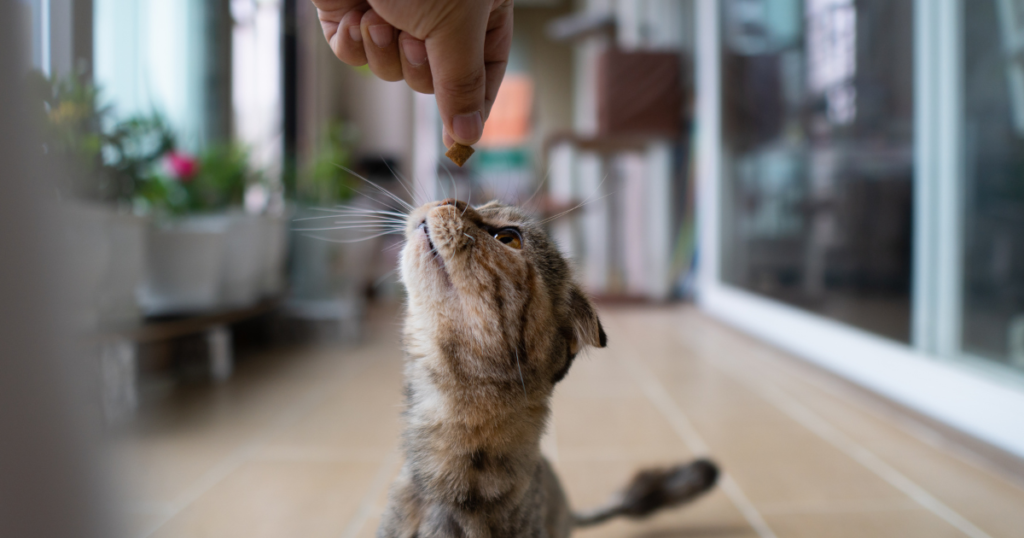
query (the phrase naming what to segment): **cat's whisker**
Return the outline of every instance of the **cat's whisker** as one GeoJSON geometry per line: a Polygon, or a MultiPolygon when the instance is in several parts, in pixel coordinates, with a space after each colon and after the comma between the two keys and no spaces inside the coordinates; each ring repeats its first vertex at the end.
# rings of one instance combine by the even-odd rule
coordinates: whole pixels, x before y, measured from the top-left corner
{"type": "Polygon", "coordinates": [[[469,191],[467,195],[467,201],[461,216],[463,217],[470,206],[471,205],[472,185],[470,185],[470,187],[469,191]]]}
{"type": "MultiPolygon", "coordinates": [[[[401,212],[411,212],[412,210],[408,204],[404,204],[397,207],[390,205],[388,201],[377,199],[362,191],[347,185],[343,185],[354,193],[365,197],[371,201],[382,204],[388,210],[397,210],[401,212]]],[[[384,189],[370,182],[370,184],[380,189],[387,194],[392,194],[384,189]]],[[[364,208],[369,211],[385,211],[371,208],[364,208]]],[[[330,209],[319,208],[315,209],[325,211],[330,209]]],[[[369,181],[358,175],[356,176],[365,181],[369,181]]],[[[347,168],[341,167],[346,170],[349,170],[347,168]]]]}
{"type": "Polygon", "coordinates": [[[592,194],[582,202],[571,208],[539,222],[538,224],[542,225],[553,220],[582,207],[590,203],[598,201],[611,195],[613,193],[608,193],[596,199],[590,199],[600,192],[601,188],[608,176],[605,175],[592,194]]]}
{"type": "MultiPolygon", "coordinates": [[[[351,211],[374,212],[387,212],[384,210],[375,208],[356,205],[338,204],[331,208],[327,208],[328,210],[339,211],[351,211]]],[[[388,211],[404,215],[409,214],[404,208],[399,210],[393,209],[388,211]]]]}
{"type": "MultiPolygon", "coordinates": [[[[511,182],[507,176],[503,182],[507,186],[499,199],[506,203],[509,199],[509,191],[511,187],[511,182]]],[[[507,170],[500,172],[504,175],[507,171],[507,170]]]]}
{"type": "Polygon", "coordinates": [[[415,205],[420,206],[430,201],[430,197],[428,196],[424,186],[422,184],[415,181],[415,177],[407,178],[403,175],[390,167],[390,165],[386,165],[399,180],[399,183],[402,184],[406,191],[410,196],[415,205]],[[412,189],[409,189],[408,185],[411,185],[412,189]]]}
{"type": "Polygon", "coordinates": [[[370,215],[361,215],[353,214],[355,215],[337,214],[331,214],[327,215],[323,215],[312,217],[304,217],[300,218],[292,219],[292,222],[299,222],[317,220],[330,219],[351,216],[365,216],[370,217],[370,215]]]}
{"type": "Polygon", "coordinates": [[[540,191],[541,189],[547,181],[550,174],[550,170],[549,170],[537,187],[529,199],[528,199],[523,203],[518,205],[522,206],[526,206],[530,204],[540,191]]]}
{"type": "Polygon", "coordinates": [[[392,250],[400,248],[402,248],[406,245],[406,241],[399,241],[401,242],[397,242],[390,246],[386,247],[382,250],[382,252],[386,252],[392,250]]]}
{"type": "Polygon", "coordinates": [[[469,234],[464,232],[463,235],[472,240],[475,245],[476,239],[470,235],[469,234]]]}
{"type": "Polygon", "coordinates": [[[335,211],[330,214],[341,217],[343,216],[348,217],[360,217],[383,218],[388,218],[402,220],[407,220],[408,215],[392,213],[393,212],[380,212],[358,211],[350,211],[347,210],[343,211],[335,211]]]}
{"type": "Polygon", "coordinates": [[[328,218],[332,218],[340,216],[357,216],[380,217],[387,217],[396,218],[404,220],[408,218],[408,214],[390,211],[370,209],[358,208],[310,208],[310,210],[330,213],[331,214],[312,217],[305,217],[292,220],[293,222],[328,218]]]}
{"type": "Polygon", "coordinates": [[[380,215],[404,218],[408,217],[408,213],[406,212],[368,208],[342,207],[331,210],[334,212],[340,214],[357,214],[380,215]]]}
{"type": "Polygon", "coordinates": [[[415,207],[410,204],[393,193],[362,176],[356,173],[352,170],[344,166],[337,164],[334,165],[343,170],[344,170],[373,187],[386,196],[387,196],[411,212],[415,210],[415,207]]]}
{"type": "Polygon", "coordinates": [[[351,223],[355,224],[360,223],[371,223],[392,224],[400,226],[404,226],[408,221],[392,218],[367,218],[363,216],[352,216],[348,218],[343,218],[346,216],[335,216],[335,223],[351,223]]]}
{"type": "Polygon", "coordinates": [[[397,267],[387,272],[375,281],[372,288],[377,288],[382,284],[389,278],[394,275],[399,271],[399,267],[397,267]]]}
{"type": "MultiPolygon", "coordinates": [[[[391,218],[370,218],[363,216],[341,216],[335,215],[331,217],[336,224],[386,224],[400,226],[404,226],[408,221],[391,218]]],[[[310,222],[308,219],[301,222],[310,222]]],[[[319,221],[325,219],[316,219],[319,221]]]]}
{"type": "MultiPolygon", "coordinates": [[[[408,219],[385,215],[359,214],[333,214],[324,217],[324,218],[345,219],[349,220],[358,219],[370,221],[406,222],[408,219]]],[[[307,220],[315,220],[313,219],[304,219],[307,220]]]]}
{"type": "Polygon", "coordinates": [[[402,231],[401,229],[390,227],[386,227],[375,225],[353,225],[347,226],[343,225],[341,226],[310,228],[295,228],[293,231],[301,232],[316,231],[349,230],[354,229],[367,229],[379,231],[387,231],[393,233],[398,233],[402,231]]]}
{"type": "Polygon", "coordinates": [[[409,195],[414,204],[421,205],[417,198],[406,185],[404,180],[405,178],[395,171],[390,165],[384,157],[380,157],[383,163],[393,175],[397,181],[409,195]]]}
{"type": "Polygon", "coordinates": [[[608,193],[598,198],[590,200],[586,200],[575,206],[569,209],[552,216],[538,223],[542,225],[561,217],[571,212],[581,208],[592,203],[599,201],[612,195],[614,193],[608,193]]]}
{"type": "Polygon", "coordinates": [[[453,189],[454,194],[454,198],[457,202],[458,196],[457,184],[451,171],[448,167],[445,167],[445,171],[449,176],[453,189]]]}
{"type": "Polygon", "coordinates": [[[384,232],[356,239],[342,240],[328,238],[309,234],[303,234],[303,237],[307,237],[333,243],[346,244],[364,241],[396,233],[396,232],[391,231],[384,232]]]}
{"type": "Polygon", "coordinates": [[[392,229],[397,230],[404,230],[406,226],[402,223],[374,222],[362,222],[342,221],[338,221],[333,223],[337,228],[338,226],[345,227],[375,227],[392,229]]]}

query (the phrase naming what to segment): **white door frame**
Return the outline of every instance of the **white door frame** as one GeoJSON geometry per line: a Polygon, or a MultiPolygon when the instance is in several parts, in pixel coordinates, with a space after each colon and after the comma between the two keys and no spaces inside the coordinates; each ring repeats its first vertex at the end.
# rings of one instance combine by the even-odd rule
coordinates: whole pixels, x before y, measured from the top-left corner
{"type": "Polygon", "coordinates": [[[958,135],[961,116],[960,72],[961,0],[915,0],[915,212],[913,314],[913,343],[912,347],[726,284],[720,278],[721,97],[719,1],[697,0],[697,36],[698,207],[699,243],[698,302],[707,312],[788,351],[933,418],[1024,458],[1024,392],[1017,383],[1005,382],[953,359],[960,356],[960,315],[961,145],[958,135]]]}

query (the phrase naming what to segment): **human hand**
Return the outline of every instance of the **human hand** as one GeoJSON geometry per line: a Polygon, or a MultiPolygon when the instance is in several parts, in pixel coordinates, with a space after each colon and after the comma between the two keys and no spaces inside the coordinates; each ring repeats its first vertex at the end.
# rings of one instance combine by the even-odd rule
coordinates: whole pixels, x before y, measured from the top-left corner
{"type": "Polygon", "coordinates": [[[317,9],[324,34],[336,56],[349,65],[358,66],[367,64],[375,75],[386,81],[404,80],[415,92],[435,93],[444,128],[444,144],[450,147],[454,140],[464,145],[471,145],[479,140],[505,71],[510,51],[513,20],[513,0],[311,0],[317,9]]]}

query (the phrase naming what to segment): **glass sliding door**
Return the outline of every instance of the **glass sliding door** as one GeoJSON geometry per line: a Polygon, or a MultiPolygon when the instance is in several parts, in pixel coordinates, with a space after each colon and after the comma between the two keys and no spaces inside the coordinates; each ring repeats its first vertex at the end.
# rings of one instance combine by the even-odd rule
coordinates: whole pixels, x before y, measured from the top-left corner
{"type": "Polygon", "coordinates": [[[722,282],[903,342],[910,342],[914,155],[914,1],[906,0],[727,0],[720,3],[722,147],[721,151],[720,276],[722,282]]]}
{"type": "Polygon", "coordinates": [[[961,344],[964,353],[995,361],[1024,371],[1024,0],[968,0],[962,4],[963,105],[963,220],[962,224],[963,254],[961,300],[961,344]]]}
{"type": "Polygon", "coordinates": [[[700,242],[698,301],[704,311],[780,348],[993,445],[1024,457],[1024,190],[1024,0],[697,0],[698,166],[700,242]]]}

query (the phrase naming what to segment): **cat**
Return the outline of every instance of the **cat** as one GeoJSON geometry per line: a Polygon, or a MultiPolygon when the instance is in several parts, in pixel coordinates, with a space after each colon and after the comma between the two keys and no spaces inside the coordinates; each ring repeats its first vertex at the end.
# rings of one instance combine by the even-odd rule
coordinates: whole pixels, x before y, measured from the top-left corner
{"type": "Polygon", "coordinates": [[[577,354],[587,346],[605,347],[608,340],[593,305],[573,280],[569,265],[538,222],[516,207],[491,202],[475,207],[453,198],[411,209],[402,229],[406,239],[398,271],[407,291],[407,308],[403,334],[405,354],[404,464],[390,491],[389,500],[377,534],[378,538],[503,537],[565,538],[576,528],[598,523],[616,516],[640,517],[693,499],[712,488],[719,474],[716,465],[706,460],[642,472],[606,505],[586,513],[572,513],[553,469],[540,452],[540,441],[548,416],[553,387],[565,377],[577,354]]]}

